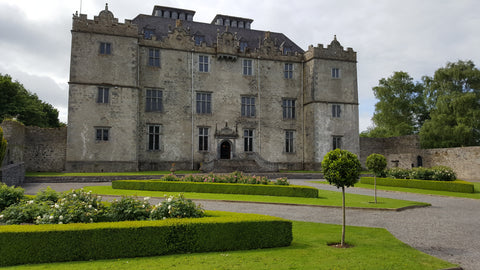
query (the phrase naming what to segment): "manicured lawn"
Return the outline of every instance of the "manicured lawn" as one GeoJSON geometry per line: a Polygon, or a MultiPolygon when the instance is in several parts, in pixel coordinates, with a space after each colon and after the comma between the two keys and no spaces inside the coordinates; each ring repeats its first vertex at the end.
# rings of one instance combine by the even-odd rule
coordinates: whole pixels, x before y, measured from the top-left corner
{"type": "MultiPolygon", "coordinates": [[[[69,173],[47,172],[27,172],[25,176],[36,177],[47,177],[76,176],[120,176],[143,175],[163,175],[170,174],[170,171],[139,171],[137,172],[108,172],[100,173],[102,172],[82,173],[69,173]]],[[[175,174],[186,174],[199,173],[199,171],[176,171],[175,174]]]]}
{"type": "Polygon", "coordinates": [[[347,226],[346,242],[355,246],[347,249],[342,249],[330,247],[326,244],[340,241],[341,226],[335,225],[293,221],[293,227],[294,239],[291,246],[282,248],[227,252],[201,253],[139,258],[132,258],[109,260],[44,264],[8,267],[1,269],[30,269],[34,270],[41,269],[128,269],[140,270],[145,269],[410,269],[429,270],[450,268],[454,265],[416,250],[398,240],[384,229],[347,226]]]}
{"type": "MultiPolygon", "coordinates": [[[[191,199],[223,200],[273,203],[296,204],[312,205],[335,206],[341,207],[342,203],[342,196],[341,192],[319,190],[319,198],[284,197],[274,196],[249,195],[229,194],[203,193],[184,193],[185,197],[191,199]]],[[[418,202],[390,199],[384,198],[379,198],[379,203],[375,204],[371,203],[374,199],[370,196],[351,194],[346,194],[346,207],[353,207],[378,208],[387,208],[394,209],[418,205],[425,206],[430,204],[418,202]]],[[[178,192],[146,191],[136,190],[128,190],[114,189],[110,186],[88,186],[84,189],[89,190],[96,194],[123,196],[124,195],[146,197],[159,197],[163,198],[165,194],[170,195],[178,194],[178,192]]]]}
{"type": "MultiPolygon", "coordinates": [[[[446,191],[428,190],[423,189],[405,188],[401,187],[383,186],[377,185],[377,190],[395,191],[421,194],[434,195],[445,196],[456,197],[476,199],[480,199],[480,182],[471,182],[474,186],[474,193],[470,193],[450,192],[446,191]]],[[[374,189],[373,185],[357,183],[354,186],[359,188],[374,189]]],[[[310,181],[313,183],[328,184],[328,182],[324,181],[310,181]]]]}

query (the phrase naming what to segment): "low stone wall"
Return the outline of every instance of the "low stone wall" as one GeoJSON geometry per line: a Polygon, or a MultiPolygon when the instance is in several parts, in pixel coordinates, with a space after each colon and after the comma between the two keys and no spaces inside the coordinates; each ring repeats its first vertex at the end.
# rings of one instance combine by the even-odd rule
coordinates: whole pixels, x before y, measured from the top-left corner
{"type": "Polygon", "coordinates": [[[25,167],[24,163],[17,163],[15,164],[11,164],[4,167],[0,168],[0,178],[2,182],[9,186],[19,186],[23,184],[24,183],[25,175],[25,167]]]}

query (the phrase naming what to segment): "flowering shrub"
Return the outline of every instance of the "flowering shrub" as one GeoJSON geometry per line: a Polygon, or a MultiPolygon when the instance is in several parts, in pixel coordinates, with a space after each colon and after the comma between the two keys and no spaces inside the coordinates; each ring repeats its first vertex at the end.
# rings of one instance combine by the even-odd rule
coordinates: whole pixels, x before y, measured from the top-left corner
{"type": "Polygon", "coordinates": [[[10,206],[21,201],[24,197],[24,189],[17,187],[12,186],[10,187],[5,184],[1,183],[0,184],[0,211],[1,211],[10,206]]]}
{"type": "Polygon", "coordinates": [[[448,181],[452,181],[456,179],[456,175],[454,171],[450,168],[446,166],[437,166],[430,168],[425,168],[419,167],[411,169],[411,170],[399,168],[392,168],[387,171],[387,176],[392,178],[401,179],[410,179],[427,180],[448,181]]]}
{"type": "Polygon", "coordinates": [[[403,179],[409,179],[410,177],[410,173],[408,169],[398,168],[392,168],[387,171],[387,176],[392,177],[390,178],[403,179]]]}
{"type": "Polygon", "coordinates": [[[21,202],[13,205],[12,205],[1,212],[0,218],[0,222],[9,224],[34,223],[37,217],[42,215],[48,211],[51,206],[45,202],[37,202],[33,200],[25,200],[21,202]]]}
{"type": "Polygon", "coordinates": [[[57,192],[49,187],[45,188],[47,189],[43,189],[38,192],[35,197],[35,201],[42,202],[46,202],[52,204],[53,204],[57,202],[61,195],[61,194],[57,192]]]}
{"type": "Polygon", "coordinates": [[[179,194],[178,196],[165,196],[165,200],[153,207],[150,215],[150,219],[155,220],[159,220],[169,218],[198,218],[204,216],[204,211],[200,205],[196,205],[193,201],[184,198],[183,194],[179,194]]]}
{"type": "Polygon", "coordinates": [[[139,220],[145,220],[149,218],[151,209],[152,208],[149,202],[148,203],[149,198],[147,197],[142,201],[129,197],[124,197],[120,200],[114,200],[109,207],[107,215],[109,220],[114,221],[139,220]]]}
{"type": "Polygon", "coordinates": [[[261,176],[246,176],[239,172],[232,172],[234,173],[223,175],[215,175],[211,173],[207,175],[189,175],[182,177],[178,177],[172,174],[166,175],[160,179],[163,181],[175,181],[192,182],[229,183],[254,184],[260,184],[267,185],[272,183],[278,185],[289,185],[287,178],[281,178],[280,182],[278,179],[274,182],[267,177],[261,176]]]}
{"type": "Polygon", "coordinates": [[[415,167],[417,168],[412,168],[412,170],[410,172],[410,178],[412,179],[427,180],[431,180],[433,176],[434,172],[433,170],[421,167],[415,167]]]}
{"type": "Polygon", "coordinates": [[[286,177],[282,177],[284,178],[277,178],[275,182],[273,183],[276,185],[289,185],[289,183],[286,177]]]}
{"type": "Polygon", "coordinates": [[[454,171],[450,168],[446,166],[436,166],[431,168],[432,171],[433,169],[433,175],[432,180],[445,181],[453,181],[456,179],[456,175],[454,171]]]}

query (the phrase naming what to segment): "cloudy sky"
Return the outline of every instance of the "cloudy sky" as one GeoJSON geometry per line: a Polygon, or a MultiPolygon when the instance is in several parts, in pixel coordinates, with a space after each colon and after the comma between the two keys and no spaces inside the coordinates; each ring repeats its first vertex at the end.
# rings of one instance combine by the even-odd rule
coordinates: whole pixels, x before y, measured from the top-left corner
{"type": "MultiPolygon", "coordinates": [[[[476,0],[336,0],[262,0],[225,1],[217,0],[188,1],[184,0],[110,0],[109,9],[122,22],[126,19],[132,19],[139,14],[151,14],[154,4],[196,10],[195,21],[210,23],[217,13],[253,19],[252,29],[284,33],[305,50],[311,45],[329,44],[335,34],[344,47],[351,47],[357,52],[360,113],[360,131],[370,126],[376,100],[371,89],[378,84],[379,79],[391,76],[394,71],[406,71],[417,81],[424,75],[432,76],[435,70],[457,60],[472,60],[476,65],[480,66],[480,1],[476,0]]],[[[105,7],[105,1],[91,0],[0,0],[0,73],[8,74],[42,99],[56,107],[60,112],[60,121],[67,122],[68,87],[72,14],[79,10],[91,19],[105,7]]]]}

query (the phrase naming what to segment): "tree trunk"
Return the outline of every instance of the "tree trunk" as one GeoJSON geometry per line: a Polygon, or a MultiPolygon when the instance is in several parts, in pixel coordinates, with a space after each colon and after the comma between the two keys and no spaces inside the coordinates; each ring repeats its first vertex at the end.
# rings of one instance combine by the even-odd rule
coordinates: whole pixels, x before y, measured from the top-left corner
{"type": "Polygon", "coordinates": [[[341,246],[344,247],[345,241],[345,229],[346,225],[345,210],[345,188],[346,187],[342,186],[342,209],[343,213],[342,226],[342,233],[341,246]]]}
{"type": "Polygon", "coordinates": [[[374,194],[375,200],[375,205],[377,202],[377,196],[376,181],[376,175],[374,175],[374,192],[375,196],[374,194]]]}

